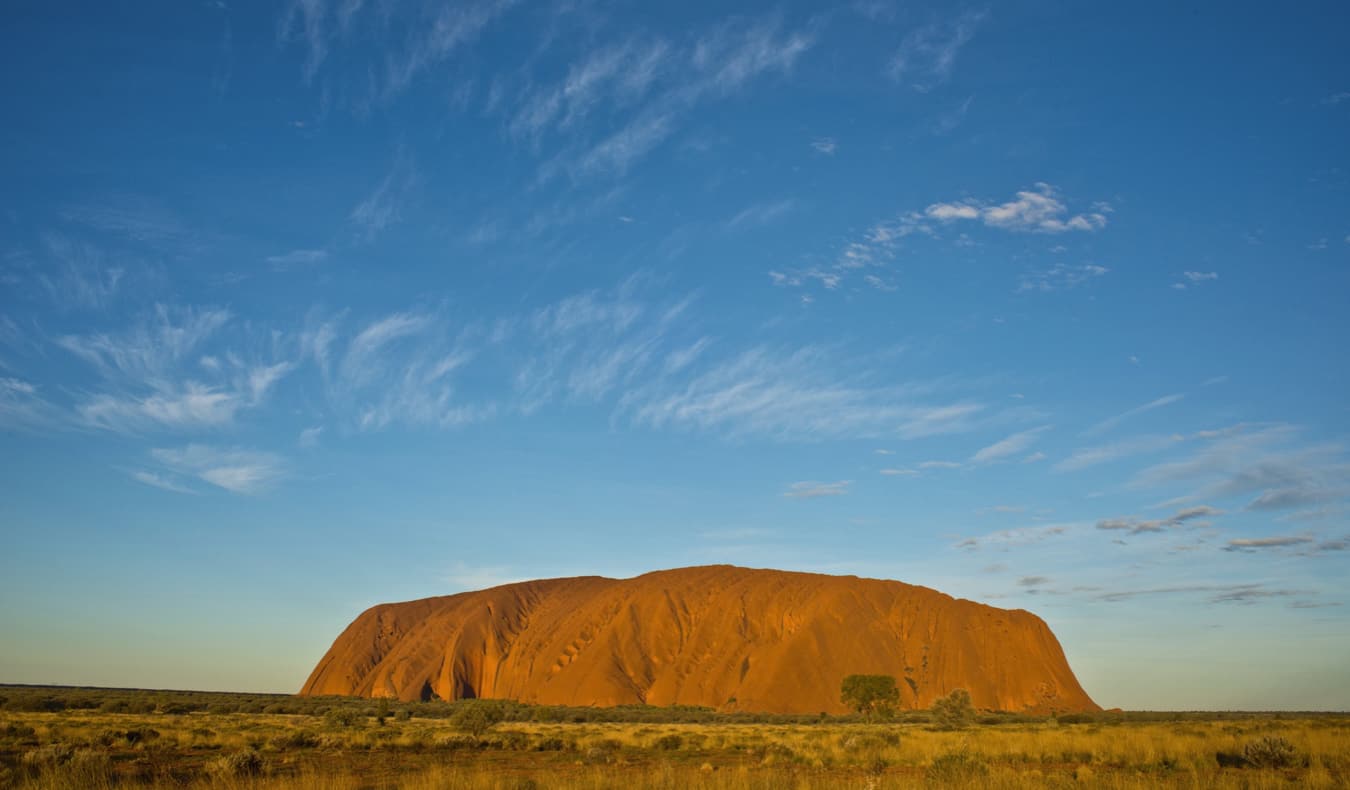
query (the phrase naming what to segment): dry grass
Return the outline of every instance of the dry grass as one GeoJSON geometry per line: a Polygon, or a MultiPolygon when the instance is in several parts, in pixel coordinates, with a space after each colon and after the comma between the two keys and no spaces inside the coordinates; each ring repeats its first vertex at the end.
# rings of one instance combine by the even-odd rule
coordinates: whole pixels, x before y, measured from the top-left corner
{"type": "MultiPolygon", "coordinates": [[[[0,788],[215,788],[221,790],[373,790],[377,788],[499,790],[663,787],[667,788],[968,787],[1229,788],[1350,787],[1350,719],[1335,717],[1283,719],[1266,716],[1168,722],[1021,723],[979,726],[963,731],[938,731],[921,724],[710,724],[502,723],[479,738],[465,734],[446,719],[392,720],[383,725],[362,716],[351,727],[321,716],[249,714],[116,714],[93,711],[68,711],[57,713],[0,712],[0,788]],[[1252,766],[1250,744],[1278,744],[1286,741],[1293,753],[1284,765],[1252,766]]],[[[1282,747],[1269,752],[1278,762],[1285,753],[1282,747]]]]}

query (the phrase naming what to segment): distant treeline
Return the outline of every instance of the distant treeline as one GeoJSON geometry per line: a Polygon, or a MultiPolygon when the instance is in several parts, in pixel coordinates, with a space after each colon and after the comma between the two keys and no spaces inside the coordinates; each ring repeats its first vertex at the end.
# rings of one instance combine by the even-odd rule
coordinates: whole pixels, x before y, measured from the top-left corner
{"type": "MultiPolygon", "coordinates": [[[[753,724],[796,724],[865,722],[860,715],[790,714],[720,712],[704,707],[676,705],[668,706],[630,705],[607,707],[586,707],[530,705],[507,700],[480,700],[409,702],[338,696],[314,697],[275,694],[16,685],[0,685],[0,710],[31,712],[92,711],[129,714],[186,715],[274,714],[324,717],[338,711],[350,716],[437,719],[450,718],[467,706],[490,706],[502,722],[753,724]]],[[[1042,722],[1052,718],[1063,724],[1235,720],[1258,718],[1311,718],[1344,714],[1309,712],[1225,712],[1107,711],[1096,713],[1066,713],[1051,717],[987,711],[977,719],[980,724],[988,725],[1042,722]]],[[[928,711],[901,711],[891,719],[899,723],[927,724],[931,719],[928,711]]]]}

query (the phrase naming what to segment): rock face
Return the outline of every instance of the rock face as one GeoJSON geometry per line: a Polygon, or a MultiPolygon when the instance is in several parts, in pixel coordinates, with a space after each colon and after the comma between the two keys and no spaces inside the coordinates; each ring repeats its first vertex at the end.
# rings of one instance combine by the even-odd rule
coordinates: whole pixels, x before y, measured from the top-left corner
{"type": "Polygon", "coordinates": [[[968,689],[977,708],[1034,712],[1099,710],[1076,680],[1054,635],[1040,619],[1027,611],[998,609],[896,581],[719,566],[658,571],[630,579],[584,577],[530,581],[475,592],[372,607],[346,628],[314,670],[300,693],[418,699],[507,698],[529,703],[586,706],[686,704],[743,712],[845,713],[839,698],[841,680],[848,674],[885,674],[897,677],[903,708],[924,708],[955,688],[968,689]]]}

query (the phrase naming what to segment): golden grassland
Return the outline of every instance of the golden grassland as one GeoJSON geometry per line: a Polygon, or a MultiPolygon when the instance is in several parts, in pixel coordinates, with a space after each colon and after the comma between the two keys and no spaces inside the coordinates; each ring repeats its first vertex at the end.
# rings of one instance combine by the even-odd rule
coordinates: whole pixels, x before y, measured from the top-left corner
{"type": "Polygon", "coordinates": [[[433,789],[502,790],[609,788],[865,788],[964,787],[1237,788],[1350,787],[1350,716],[1186,715],[1163,721],[1104,715],[1069,723],[1051,718],[979,724],[950,732],[916,720],[874,723],[831,720],[814,723],[690,723],[505,721],[485,728],[466,726],[463,720],[390,714],[376,718],[368,708],[355,715],[236,713],[115,713],[97,710],[23,711],[0,709],[0,788],[205,788],[273,790],[433,789]]]}

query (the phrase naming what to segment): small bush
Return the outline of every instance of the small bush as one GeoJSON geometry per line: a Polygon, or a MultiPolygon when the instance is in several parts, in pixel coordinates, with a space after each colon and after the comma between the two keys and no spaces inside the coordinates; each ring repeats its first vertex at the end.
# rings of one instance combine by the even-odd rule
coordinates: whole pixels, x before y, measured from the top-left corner
{"type": "Polygon", "coordinates": [[[481,703],[461,703],[460,708],[450,719],[450,723],[453,727],[476,737],[480,737],[494,726],[502,721],[504,716],[500,708],[494,705],[481,703]]]}
{"type": "Polygon", "coordinates": [[[956,689],[946,696],[935,701],[932,707],[932,715],[934,720],[940,728],[950,730],[963,729],[971,725],[975,718],[975,712],[969,692],[963,689],[956,689]]]}
{"type": "Polygon", "coordinates": [[[318,747],[319,739],[315,734],[302,730],[298,730],[280,735],[272,739],[271,745],[278,750],[297,750],[318,747]]]}
{"type": "Polygon", "coordinates": [[[939,756],[925,771],[925,783],[931,786],[978,786],[988,774],[988,766],[981,757],[965,752],[956,752],[939,756]]]}
{"type": "Polygon", "coordinates": [[[1296,750],[1288,740],[1277,736],[1265,736],[1245,744],[1242,754],[1247,763],[1258,768],[1286,768],[1291,766],[1295,763],[1296,750]]]}
{"type": "Polygon", "coordinates": [[[335,728],[349,728],[358,726],[364,723],[365,717],[357,710],[350,708],[332,708],[325,713],[324,721],[327,726],[335,728]]]}
{"type": "Polygon", "coordinates": [[[667,751],[678,751],[683,745],[683,738],[678,734],[672,733],[659,738],[653,743],[653,747],[658,750],[667,751]]]}
{"type": "Polygon", "coordinates": [[[256,751],[246,750],[221,757],[212,766],[214,775],[224,778],[238,778],[259,776],[263,771],[264,765],[263,758],[256,751]]]}

